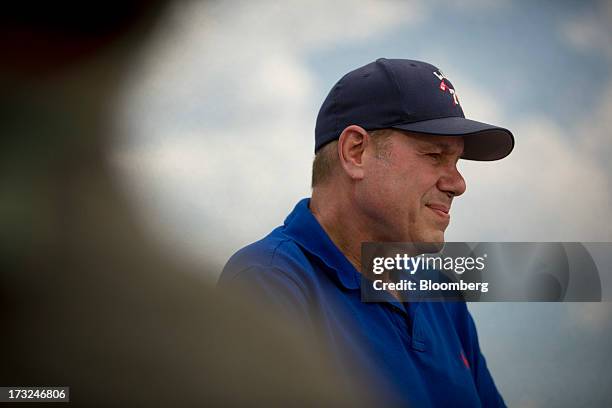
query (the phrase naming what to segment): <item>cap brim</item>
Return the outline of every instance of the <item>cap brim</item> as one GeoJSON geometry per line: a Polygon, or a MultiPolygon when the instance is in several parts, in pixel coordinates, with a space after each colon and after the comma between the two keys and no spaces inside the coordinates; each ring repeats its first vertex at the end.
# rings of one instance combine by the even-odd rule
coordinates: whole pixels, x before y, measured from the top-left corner
{"type": "Polygon", "coordinates": [[[419,133],[443,136],[465,136],[464,141],[464,151],[461,158],[469,160],[488,161],[498,160],[503,158],[510,154],[514,147],[514,138],[511,132],[507,129],[488,124],[467,119],[460,117],[449,117],[391,126],[394,128],[419,133]]]}

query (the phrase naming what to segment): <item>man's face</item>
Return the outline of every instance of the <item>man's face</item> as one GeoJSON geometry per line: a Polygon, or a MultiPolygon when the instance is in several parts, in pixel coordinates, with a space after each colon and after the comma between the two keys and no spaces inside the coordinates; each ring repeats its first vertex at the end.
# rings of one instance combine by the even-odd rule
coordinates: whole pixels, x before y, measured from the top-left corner
{"type": "Polygon", "coordinates": [[[391,242],[421,242],[444,243],[444,232],[449,224],[451,203],[454,197],[462,194],[466,188],[465,181],[457,169],[457,163],[463,151],[463,138],[456,136],[427,136],[392,130],[387,154],[377,152],[374,143],[369,143],[363,161],[365,176],[356,186],[356,200],[367,218],[367,227],[375,240],[391,242]]]}

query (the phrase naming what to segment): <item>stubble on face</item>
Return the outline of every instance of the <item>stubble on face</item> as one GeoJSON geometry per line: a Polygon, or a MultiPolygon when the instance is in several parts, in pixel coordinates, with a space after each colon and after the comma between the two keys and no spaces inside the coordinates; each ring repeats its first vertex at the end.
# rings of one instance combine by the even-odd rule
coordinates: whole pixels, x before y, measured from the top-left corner
{"type": "Polygon", "coordinates": [[[455,167],[463,149],[463,139],[459,137],[449,137],[418,135],[400,131],[393,131],[386,155],[371,155],[367,163],[368,173],[364,180],[359,193],[362,197],[364,213],[370,220],[374,240],[382,242],[415,242],[444,243],[444,233],[450,222],[450,210],[453,198],[465,191],[465,183],[455,167]]]}

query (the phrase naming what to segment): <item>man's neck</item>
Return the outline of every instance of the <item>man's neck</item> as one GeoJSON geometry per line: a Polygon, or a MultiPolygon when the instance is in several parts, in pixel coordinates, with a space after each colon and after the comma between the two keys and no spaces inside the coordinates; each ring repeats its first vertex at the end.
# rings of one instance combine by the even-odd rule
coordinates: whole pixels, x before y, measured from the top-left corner
{"type": "Polygon", "coordinates": [[[351,208],[346,208],[340,202],[343,200],[328,201],[314,190],[310,203],[310,209],[314,216],[332,241],[358,271],[361,271],[361,242],[370,241],[371,237],[367,236],[359,221],[359,217],[355,215],[355,210],[351,208]],[[321,205],[325,201],[325,206],[321,205]]]}
{"type": "MultiPolygon", "coordinates": [[[[313,191],[312,197],[310,201],[310,210],[321,226],[333,242],[357,270],[361,273],[361,242],[375,241],[374,237],[368,232],[362,217],[360,217],[357,210],[344,203],[350,203],[352,200],[346,199],[333,200],[332,195],[319,194],[319,191],[313,191]]],[[[402,301],[400,294],[396,291],[392,290],[387,290],[397,301],[402,301]]],[[[334,193],[334,198],[342,195],[334,193]]]]}

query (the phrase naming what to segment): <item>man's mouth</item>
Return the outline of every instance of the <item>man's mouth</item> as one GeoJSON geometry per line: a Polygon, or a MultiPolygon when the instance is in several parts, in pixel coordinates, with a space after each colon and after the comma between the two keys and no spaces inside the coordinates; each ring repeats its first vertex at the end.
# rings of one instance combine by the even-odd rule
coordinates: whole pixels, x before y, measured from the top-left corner
{"type": "Polygon", "coordinates": [[[439,216],[445,219],[449,219],[450,217],[449,212],[450,208],[449,207],[442,204],[427,204],[426,206],[435,213],[439,216]]]}

